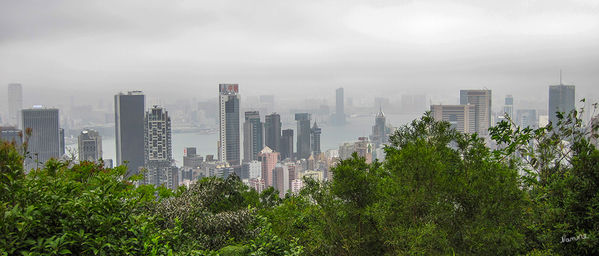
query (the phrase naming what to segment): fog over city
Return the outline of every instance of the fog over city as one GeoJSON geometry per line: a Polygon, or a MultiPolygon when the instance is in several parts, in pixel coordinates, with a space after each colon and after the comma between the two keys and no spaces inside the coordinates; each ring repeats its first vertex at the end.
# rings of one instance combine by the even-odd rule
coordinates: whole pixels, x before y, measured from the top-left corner
{"type": "MultiPolygon", "coordinates": [[[[549,1],[477,1],[473,0],[443,1],[356,1],[352,0],[320,1],[146,1],[25,1],[3,1],[0,6],[0,85],[15,82],[24,84],[25,106],[36,104],[61,105],[73,94],[76,102],[86,102],[92,99],[105,98],[108,103],[117,91],[142,90],[149,95],[167,99],[191,98],[206,99],[215,96],[217,83],[230,82],[240,84],[242,96],[273,94],[281,99],[314,98],[327,97],[333,105],[333,88],[344,87],[348,97],[398,97],[405,92],[426,94],[436,103],[454,103],[459,97],[454,92],[461,88],[490,88],[496,100],[512,93],[517,101],[528,100],[541,107],[548,93],[537,94],[539,90],[546,91],[547,85],[559,83],[559,69],[564,70],[564,83],[577,85],[577,95],[597,96],[595,88],[599,83],[599,2],[591,0],[549,1]]],[[[4,99],[6,90],[0,90],[4,99]]]]}

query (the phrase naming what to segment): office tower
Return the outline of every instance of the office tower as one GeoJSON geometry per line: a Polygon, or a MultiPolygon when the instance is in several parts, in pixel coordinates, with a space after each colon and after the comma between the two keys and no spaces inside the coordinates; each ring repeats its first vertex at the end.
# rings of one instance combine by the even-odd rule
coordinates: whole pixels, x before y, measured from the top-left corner
{"type": "Polygon", "coordinates": [[[102,158],[102,139],[98,132],[92,129],[84,129],[78,137],[78,147],[79,161],[88,161],[95,162],[102,158]]]}
{"type": "Polygon", "coordinates": [[[65,137],[64,130],[63,128],[59,128],[59,153],[60,157],[64,156],[65,154],[65,137]]]}
{"type": "Polygon", "coordinates": [[[513,120],[514,116],[513,109],[513,99],[512,95],[508,95],[505,97],[504,114],[506,114],[508,116],[513,120]]]}
{"type": "Polygon", "coordinates": [[[240,165],[240,126],[239,121],[240,97],[238,93],[238,84],[219,84],[219,121],[220,119],[219,132],[218,157],[220,162],[227,162],[232,165],[240,165]]]}
{"type": "Polygon", "coordinates": [[[265,118],[265,145],[275,151],[280,152],[281,125],[280,115],[276,113],[269,114],[265,118]]]}
{"type": "Polygon", "coordinates": [[[0,143],[4,142],[13,143],[17,148],[21,146],[22,144],[22,138],[23,138],[21,130],[11,126],[4,126],[0,127],[0,143]]]}
{"type": "Polygon", "coordinates": [[[516,124],[522,128],[524,128],[528,127],[534,129],[535,129],[539,127],[538,122],[537,111],[534,109],[520,109],[518,110],[517,111],[517,115],[515,120],[514,120],[516,124]]]}
{"type": "MultiPolygon", "coordinates": [[[[333,115],[331,119],[333,125],[337,125],[342,126],[340,125],[345,125],[346,121],[346,118],[344,110],[344,90],[341,86],[341,88],[336,89],[336,111],[334,115],[333,115]]],[[[299,133],[298,131],[298,135],[299,137],[299,133]]]]}
{"type": "Polygon", "coordinates": [[[254,161],[258,159],[258,153],[262,150],[264,146],[263,139],[263,124],[260,119],[259,111],[246,111],[245,114],[245,121],[243,126],[244,134],[244,162],[254,161]]]}
{"type": "Polygon", "coordinates": [[[557,124],[558,120],[556,112],[563,112],[565,117],[570,111],[575,110],[575,85],[563,85],[560,78],[560,85],[549,85],[549,103],[548,110],[549,120],[553,125],[557,124]]]}
{"type": "Polygon", "coordinates": [[[437,121],[446,121],[450,123],[451,127],[462,133],[476,133],[476,110],[474,105],[467,104],[469,105],[431,105],[431,114],[433,118],[437,121]]]}
{"type": "Polygon", "coordinates": [[[31,109],[22,109],[22,126],[24,130],[31,128],[31,136],[29,139],[28,150],[30,153],[25,162],[26,169],[41,167],[48,160],[52,158],[60,158],[59,110],[51,108],[43,108],[40,106],[35,106],[31,109]]]}
{"type": "Polygon", "coordinates": [[[321,153],[320,144],[320,137],[322,132],[321,128],[319,128],[316,121],[311,129],[311,149],[314,155],[317,155],[321,153]]]}
{"type": "Polygon", "coordinates": [[[195,147],[186,147],[188,148],[184,148],[183,165],[184,167],[191,168],[198,168],[201,164],[203,161],[203,157],[198,155],[197,155],[195,147]]]}
{"type": "Polygon", "coordinates": [[[310,125],[311,121],[310,118],[311,118],[310,114],[306,113],[295,113],[295,119],[297,122],[297,159],[307,159],[310,155],[311,148],[310,144],[311,136],[311,129],[310,125]]]}
{"type": "Polygon", "coordinates": [[[171,121],[166,110],[159,106],[153,106],[153,108],[146,112],[144,125],[145,143],[145,168],[148,170],[144,177],[145,184],[152,184],[157,186],[164,185],[169,188],[174,189],[178,184],[173,182],[176,168],[173,168],[171,132],[171,121]]]}
{"type": "Polygon", "coordinates": [[[131,91],[126,94],[122,93],[115,95],[115,129],[116,151],[116,166],[127,165],[128,171],[127,176],[133,175],[139,173],[139,169],[144,166],[144,144],[144,129],[145,97],[141,91],[131,91]]]}
{"type": "Polygon", "coordinates": [[[294,133],[292,129],[285,129],[287,130],[282,130],[282,134],[280,144],[281,155],[281,159],[293,158],[293,151],[294,145],[293,141],[294,133]]]}
{"type": "Polygon", "coordinates": [[[259,160],[261,161],[262,171],[261,178],[265,180],[265,184],[267,187],[273,185],[273,172],[274,168],[278,161],[279,155],[280,154],[267,147],[263,147],[265,148],[259,153],[259,160]]]}
{"type": "Polygon", "coordinates": [[[460,104],[463,105],[469,104],[474,105],[475,109],[475,132],[481,135],[488,135],[488,130],[491,126],[492,95],[491,90],[460,90],[460,104]]]}
{"type": "Polygon", "coordinates": [[[390,133],[391,128],[387,127],[386,120],[386,118],[381,108],[378,114],[376,115],[375,120],[375,124],[372,128],[372,134],[370,137],[376,148],[388,142],[388,138],[390,133]]]}
{"type": "Polygon", "coordinates": [[[22,85],[17,83],[13,83],[8,85],[8,123],[17,127],[15,128],[21,128],[21,111],[23,108],[22,85]]]}

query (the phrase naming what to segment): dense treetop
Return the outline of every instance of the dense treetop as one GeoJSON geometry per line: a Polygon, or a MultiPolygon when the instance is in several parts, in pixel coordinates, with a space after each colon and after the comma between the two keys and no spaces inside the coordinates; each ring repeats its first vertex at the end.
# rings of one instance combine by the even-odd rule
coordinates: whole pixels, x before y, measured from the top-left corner
{"type": "Polygon", "coordinates": [[[298,195],[288,194],[282,200],[272,187],[260,193],[247,187],[235,175],[225,179],[205,178],[190,186],[173,191],[160,187],[133,185],[142,177],[136,176],[125,178],[123,167],[111,169],[92,162],[79,163],[50,161],[42,168],[25,172],[23,163],[25,148],[17,149],[9,143],[0,144],[0,255],[311,255],[599,255],[599,152],[590,142],[598,127],[587,126],[579,119],[580,113],[572,112],[557,123],[541,129],[521,129],[505,121],[490,129],[491,135],[498,149],[492,151],[480,137],[458,133],[445,122],[435,122],[429,114],[397,130],[385,149],[386,159],[369,164],[357,155],[341,161],[331,170],[333,179],[324,183],[305,179],[305,187],[298,195]]]}

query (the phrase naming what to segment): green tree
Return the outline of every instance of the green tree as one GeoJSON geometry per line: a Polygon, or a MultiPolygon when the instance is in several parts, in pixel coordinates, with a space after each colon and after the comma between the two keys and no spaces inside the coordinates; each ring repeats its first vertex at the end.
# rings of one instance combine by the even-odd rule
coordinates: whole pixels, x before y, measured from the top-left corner
{"type": "MultiPolygon", "coordinates": [[[[599,152],[589,141],[597,138],[598,123],[584,123],[581,118],[585,110],[581,109],[565,113],[558,113],[558,122],[538,129],[520,128],[509,122],[503,122],[491,129],[491,134],[501,147],[494,154],[520,169],[523,174],[523,187],[530,197],[531,205],[527,222],[527,245],[530,250],[553,252],[562,255],[599,255],[599,152]]],[[[594,104],[595,111],[598,104],[594,104]]]]}

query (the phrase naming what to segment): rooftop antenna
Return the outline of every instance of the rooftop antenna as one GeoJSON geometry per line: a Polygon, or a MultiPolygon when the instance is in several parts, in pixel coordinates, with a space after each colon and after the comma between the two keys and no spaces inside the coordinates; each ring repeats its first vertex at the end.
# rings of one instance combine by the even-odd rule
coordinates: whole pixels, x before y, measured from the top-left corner
{"type": "Polygon", "coordinates": [[[562,71],[560,68],[560,85],[563,85],[562,80],[562,71]]]}

